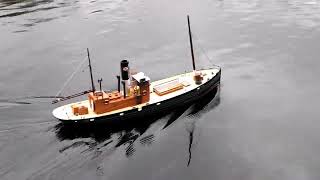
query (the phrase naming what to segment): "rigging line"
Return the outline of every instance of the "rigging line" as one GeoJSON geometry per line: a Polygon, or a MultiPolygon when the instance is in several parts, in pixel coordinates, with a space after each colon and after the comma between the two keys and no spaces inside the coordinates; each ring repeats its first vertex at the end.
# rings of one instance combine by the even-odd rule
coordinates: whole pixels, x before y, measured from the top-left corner
{"type": "Polygon", "coordinates": [[[200,48],[203,53],[206,57],[208,61],[212,66],[220,68],[220,66],[213,64],[212,61],[207,54],[205,50],[201,44],[199,39],[195,33],[192,33],[193,37],[198,41],[195,42],[198,42],[200,48]]]}
{"type": "Polygon", "coordinates": [[[71,74],[67,80],[63,85],[62,87],[58,92],[55,97],[61,96],[61,93],[73,78],[74,76],[83,65],[86,61],[87,59],[88,58],[84,58],[84,59],[78,66],[75,71],[71,74]]]}

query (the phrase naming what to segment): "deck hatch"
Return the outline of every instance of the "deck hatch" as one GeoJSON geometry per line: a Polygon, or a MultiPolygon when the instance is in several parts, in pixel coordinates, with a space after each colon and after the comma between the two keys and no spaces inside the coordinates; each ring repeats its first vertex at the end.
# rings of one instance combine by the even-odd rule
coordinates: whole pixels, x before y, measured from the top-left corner
{"type": "Polygon", "coordinates": [[[154,92],[156,92],[156,94],[160,95],[160,96],[174,92],[178,90],[183,89],[183,87],[184,87],[182,83],[180,83],[178,78],[176,79],[174,79],[160,84],[155,86],[153,89],[154,92]]]}

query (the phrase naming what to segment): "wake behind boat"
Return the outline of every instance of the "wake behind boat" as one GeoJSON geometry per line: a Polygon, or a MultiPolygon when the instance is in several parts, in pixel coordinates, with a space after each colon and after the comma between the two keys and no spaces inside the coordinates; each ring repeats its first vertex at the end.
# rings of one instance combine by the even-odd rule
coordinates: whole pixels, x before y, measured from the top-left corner
{"type": "Polygon", "coordinates": [[[96,123],[116,121],[120,119],[127,119],[144,116],[153,115],[172,110],[173,109],[195,101],[209,93],[220,84],[221,69],[218,67],[196,70],[194,57],[192,37],[190,26],[189,15],[188,17],[188,25],[190,45],[193,67],[193,71],[180,74],[153,82],[151,82],[150,78],[142,72],[134,73],[130,72],[129,62],[126,60],[121,61],[120,67],[121,73],[121,78],[117,75],[118,89],[111,92],[102,91],[101,86],[101,80],[97,80],[100,84],[100,90],[95,89],[89,52],[88,55],[91,84],[92,89],[84,92],[55,100],[54,103],[66,100],[79,96],[87,94],[89,99],[82,101],[68,104],[57,108],[53,110],[53,115],[58,119],[64,123],[96,123]]]}

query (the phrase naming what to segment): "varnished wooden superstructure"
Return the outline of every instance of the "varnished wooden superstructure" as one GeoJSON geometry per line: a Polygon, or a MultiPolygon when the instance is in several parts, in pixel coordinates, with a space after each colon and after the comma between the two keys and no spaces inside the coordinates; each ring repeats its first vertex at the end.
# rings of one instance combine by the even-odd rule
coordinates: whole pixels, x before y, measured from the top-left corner
{"type": "MultiPolygon", "coordinates": [[[[82,107],[85,108],[91,108],[94,113],[99,114],[110,112],[115,110],[133,106],[148,102],[150,98],[150,92],[149,88],[150,84],[149,81],[142,80],[138,82],[136,79],[133,79],[131,83],[133,84],[129,89],[129,93],[126,95],[120,93],[122,92],[117,91],[109,92],[101,91],[91,92],[88,94],[88,98],[90,106],[91,107],[82,107]]],[[[79,106],[74,106],[74,108],[81,107],[81,105],[79,106]]]]}

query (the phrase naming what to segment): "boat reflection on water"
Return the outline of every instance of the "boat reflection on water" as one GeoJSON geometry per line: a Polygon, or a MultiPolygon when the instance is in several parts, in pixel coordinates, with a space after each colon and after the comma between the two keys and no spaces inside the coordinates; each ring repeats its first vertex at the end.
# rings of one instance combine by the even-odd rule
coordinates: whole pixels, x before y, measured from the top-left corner
{"type": "MultiPolygon", "coordinates": [[[[59,140],[71,140],[79,138],[91,138],[97,142],[94,144],[97,144],[105,142],[109,140],[108,144],[112,141],[115,147],[118,147],[125,144],[129,144],[126,149],[126,155],[129,156],[133,154],[135,150],[133,146],[135,141],[139,138],[140,144],[145,145],[149,145],[153,142],[155,135],[151,134],[146,135],[140,139],[139,137],[145,133],[152,124],[165,117],[168,117],[166,123],[158,129],[163,129],[167,128],[174,122],[185,115],[194,119],[194,124],[197,118],[202,114],[211,110],[217,106],[220,102],[220,85],[213,89],[213,90],[203,97],[197,101],[191,104],[187,104],[179,108],[165,114],[161,114],[150,117],[145,117],[137,119],[130,119],[126,121],[116,124],[117,123],[102,125],[104,124],[96,125],[92,125],[88,124],[84,126],[69,126],[62,123],[56,125],[56,134],[59,140]],[[120,137],[116,139],[117,143],[113,137],[113,141],[112,136],[116,134],[120,137]]],[[[192,136],[194,128],[188,131],[190,134],[190,141],[189,150],[191,149],[192,141],[192,136]]]]}
{"type": "Polygon", "coordinates": [[[191,162],[192,154],[192,146],[194,138],[194,133],[196,125],[196,120],[200,118],[200,116],[211,110],[220,104],[220,86],[218,86],[218,87],[214,89],[212,93],[210,93],[204,97],[199,101],[193,104],[191,110],[188,114],[188,115],[193,117],[191,121],[188,125],[186,130],[187,130],[189,134],[189,137],[188,154],[189,152],[187,166],[189,166],[191,162]]]}

